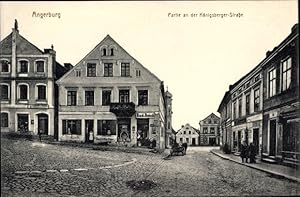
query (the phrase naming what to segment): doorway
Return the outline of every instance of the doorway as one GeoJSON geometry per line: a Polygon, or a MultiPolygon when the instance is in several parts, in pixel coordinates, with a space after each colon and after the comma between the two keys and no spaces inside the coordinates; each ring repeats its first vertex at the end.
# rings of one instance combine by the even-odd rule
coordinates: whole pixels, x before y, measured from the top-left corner
{"type": "Polygon", "coordinates": [[[150,146],[149,131],[149,119],[137,119],[137,140],[138,146],[150,146]]]}
{"type": "Polygon", "coordinates": [[[209,138],[209,145],[212,146],[216,145],[216,138],[209,138]]]}
{"type": "Polygon", "coordinates": [[[129,142],[131,141],[130,128],[130,119],[125,118],[123,119],[118,119],[118,141],[125,142],[129,142]]]}
{"type": "Polygon", "coordinates": [[[29,121],[28,114],[19,114],[17,115],[18,123],[18,131],[21,132],[28,132],[29,121]]]}
{"type": "Polygon", "coordinates": [[[270,143],[269,149],[270,147],[269,155],[271,156],[275,156],[276,150],[276,120],[270,120],[270,133],[269,137],[270,143]]]}
{"type": "Polygon", "coordinates": [[[85,120],[85,142],[88,143],[93,142],[94,140],[94,121],[92,120],[85,120]]]}
{"type": "Polygon", "coordinates": [[[254,129],[253,130],[253,143],[256,149],[256,154],[260,153],[259,152],[259,130],[260,129],[256,128],[254,129]]]}
{"type": "Polygon", "coordinates": [[[238,135],[237,144],[239,152],[240,152],[241,144],[241,131],[238,131],[238,135]]]}
{"type": "Polygon", "coordinates": [[[46,114],[40,114],[36,115],[38,116],[38,132],[39,130],[41,134],[48,135],[48,115],[46,114]]]}
{"type": "Polygon", "coordinates": [[[196,139],[194,138],[192,138],[192,145],[195,146],[196,144],[196,139]]]}

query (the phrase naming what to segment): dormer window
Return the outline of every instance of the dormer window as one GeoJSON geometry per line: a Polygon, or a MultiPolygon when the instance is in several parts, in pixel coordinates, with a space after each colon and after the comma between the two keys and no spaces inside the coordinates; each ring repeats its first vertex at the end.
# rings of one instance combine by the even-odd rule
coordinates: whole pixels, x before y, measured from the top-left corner
{"type": "Polygon", "coordinates": [[[103,48],[102,51],[102,56],[106,56],[107,54],[106,48],[103,48]]]}

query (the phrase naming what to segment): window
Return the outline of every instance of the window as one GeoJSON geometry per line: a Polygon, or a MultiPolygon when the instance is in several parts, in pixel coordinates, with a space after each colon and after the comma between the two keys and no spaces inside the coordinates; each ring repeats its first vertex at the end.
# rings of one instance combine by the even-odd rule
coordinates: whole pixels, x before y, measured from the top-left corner
{"type": "Polygon", "coordinates": [[[186,131],[184,131],[184,134],[186,134],[186,131]]]}
{"type": "Polygon", "coordinates": [[[0,70],[1,68],[0,72],[9,72],[9,67],[10,63],[6,60],[1,60],[0,62],[1,66],[0,70]]]}
{"type": "Polygon", "coordinates": [[[8,127],[8,113],[2,112],[1,115],[1,127],[8,127]]]}
{"type": "Polygon", "coordinates": [[[88,63],[87,66],[87,77],[96,77],[96,64],[92,63],[94,64],[91,63],[88,63]]]}
{"type": "Polygon", "coordinates": [[[215,133],[215,128],[213,127],[210,128],[210,133],[213,134],[215,133]]]}
{"type": "Polygon", "coordinates": [[[1,94],[1,100],[8,100],[9,98],[9,86],[4,84],[1,84],[0,88],[1,94]]]}
{"type": "Polygon", "coordinates": [[[234,102],[233,105],[233,117],[234,119],[238,117],[235,116],[237,115],[236,110],[236,102],[234,102]]]}
{"type": "Polygon", "coordinates": [[[275,95],[276,93],[276,69],[272,69],[268,74],[269,74],[269,82],[268,80],[269,84],[269,97],[271,97],[275,95]]]}
{"type": "Polygon", "coordinates": [[[250,94],[246,95],[246,115],[249,115],[250,113],[250,94]]]}
{"type": "Polygon", "coordinates": [[[38,100],[46,100],[46,86],[44,85],[40,85],[36,86],[38,87],[38,100]]]}
{"type": "Polygon", "coordinates": [[[19,93],[19,99],[24,100],[28,100],[28,86],[26,85],[20,85],[19,87],[19,91],[20,95],[19,93]]]}
{"type": "Polygon", "coordinates": [[[103,90],[102,93],[102,105],[109,105],[111,102],[111,90],[103,90]]]}
{"type": "Polygon", "coordinates": [[[67,105],[70,106],[76,106],[77,100],[76,102],[77,96],[77,91],[68,91],[67,94],[67,105]]]}
{"type": "Polygon", "coordinates": [[[148,90],[138,90],[138,105],[148,105],[148,90]]]}
{"type": "Polygon", "coordinates": [[[121,63],[121,76],[124,77],[129,77],[130,75],[130,64],[128,63],[121,63]]]}
{"type": "Polygon", "coordinates": [[[129,90],[119,90],[119,102],[122,103],[129,103],[129,90]]]}
{"type": "Polygon", "coordinates": [[[62,130],[63,134],[70,134],[81,135],[81,120],[62,120],[62,128],[63,126],[62,130]]]}
{"type": "Polygon", "coordinates": [[[189,143],[189,138],[186,138],[186,143],[189,143]]]}
{"type": "Polygon", "coordinates": [[[208,128],[206,127],[203,128],[203,133],[208,133],[208,128]]]}
{"type": "Polygon", "coordinates": [[[140,70],[136,70],[136,77],[140,77],[141,75],[141,74],[140,70]]]}
{"type": "Polygon", "coordinates": [[[97,135],[116,135],[116,120],[98,120],[97,122],[98,126],[97,135]]]}
{"type": "Polygon", "coordinates": [[[21,61],[20,62],[20,73],[28,73],[28,61],[23,60],[21,61]]]}
{"type": "Polygon", "coordinates": [[[113,64],[111,63],[104,63],[104,77],[112,77],[113,75],[113,64]]]}
{"type": "Polygon", "coordinates": [[[94,91],[85,91],[85,105],[88,106],[93,106],[94,104],[94,91]]]}
{"type": "Polygon", "coordinates": [[[183,138],[180,138],[180,143],[182,143],[183,142],[183,138]]]}
{"type": "Polygon", "coordinates": [[[103,48],[102,51],[102,56],[106,56],[107,55],[106,48],[103,48]]]}
{"type": "Polygon", "coordinates": [[[190,136],[191,135],[191,131],[189,131],[190,136]]]}
{"type": "Polygon", "coordinates": [[[211,124],[211,120],[209,118],[208,123],[209,124],[211,124]]]}
{"type": "Polygon", "coordinates": [[[291,72],[292,60],[290,56],[289,58],[284,61],[280,64],[282,64],[282,91],[283,91],[287,90],[290,86],[291,82],[291,72]]]}
{"type": "Polygon", "coordinates": [[[44,72],[44,61],[36,61],[36,71],[39,72],[44,72]]]}
{"type": "Polygon", "coordinates": [[[76,78],[77,77],[81,77],[81,70],[76,70],[75,73],[76,78]]]}
{"type": "Polygon", "coordinates": [[[238,116],[241,117],[242,115],[242,98],[241,96],[238,100],[238,116]]]}
{"type": "Polygon", "coordinates": [[[114,56],[114,49],[112,47],[110,50],[110,56],[114,56]]]}
{"type": "Polygon", "coordinates": [[[254,93],[254,112],[255,112],[259,111],[260,107],[260,89],[259,88],[255,90],[254,93]]]}

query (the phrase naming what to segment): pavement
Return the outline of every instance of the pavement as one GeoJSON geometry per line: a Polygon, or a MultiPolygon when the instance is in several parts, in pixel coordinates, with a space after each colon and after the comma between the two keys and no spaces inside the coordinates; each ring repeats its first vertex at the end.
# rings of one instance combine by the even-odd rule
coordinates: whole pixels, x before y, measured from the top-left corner
{"type": "Polygon", "coordinates": [[[211,152],[212,153],[226,160],[228,160],[257,170],[262,171],[267,173],[278,177],[285,178],[292,181],[300,182],[300,169],[293,168],[277,164],[273,164],[264,162],[259,159],[256,160],[256,163],[242,163],[241,159],[239,156],[231,154],[225,154],[220,150],[216,149],[212,149],[211,152]]]}

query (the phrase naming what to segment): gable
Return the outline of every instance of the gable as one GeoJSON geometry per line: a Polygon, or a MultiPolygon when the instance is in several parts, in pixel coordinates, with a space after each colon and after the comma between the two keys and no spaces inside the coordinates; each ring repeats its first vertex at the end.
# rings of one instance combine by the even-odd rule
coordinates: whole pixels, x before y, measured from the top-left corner
{"type": "Polygon", "coordinates": [[[199,135],[199,134],[198,130],[191,126],[192,125],[187,124],[185,125],[177,131],[176,135],[199,135]],[[184,134],[184,131],[186,131],[186,134],[184,134]],[[191,131],[191,134],[189,134],[189,131],[191,131]]]}
{"type": "Polygon", "coordinates": [[[146,83],[155,81],[160,84],[161,82],[157,77],[135,59],[128,53],[115,41],[108,35],[91,51],[78,63],[66,74],[57,82],[60,83],[67,83],[65,84],[73,83],[78,83],[82,84],[86,83],[90,83],[91,77],[87,77],[87,68],[88,64],[95,64],[96,70],[96,77],[92,77],[94,83],[98,83],[107,82],[114,80],[119,80],[121,73],[121,63],[128,63],[130,66],[130,77],[123,77],[121,82],[136,83],[146,83]],[[104,64],[111,63],[113,64],[113,77],[104,77],[104,64]],[[81,75],[80,78],[76,77],[76,71],[80,71],[81,75]],[[141,74],[141,77],[136,77],[136,73],[138,70],[141,74]],[[104,57],[103,52],[104,48],[106,50],[106,54],[104,57]],[[111,49],[113,49],[113,56],[110,55],[111,49]],[[90,80],[84,80],[85,78],[90,80]]]}
{"type": "MultiPolygon", "coordinates": [[[[17,48],[16,46],[17,52],[16,50],[17,54],[32,55],[39,55],[43,54],[43,51],[42,51],[37,47],[31,43],[23,37],[20,34],[16,33],[16,40],[17,48]]],[[[12,38],[13,32],[6,37],[6,38],[1,41],[0,46],[0,54],[3,55],[11,55],[12,53],[12,38]]]]}

